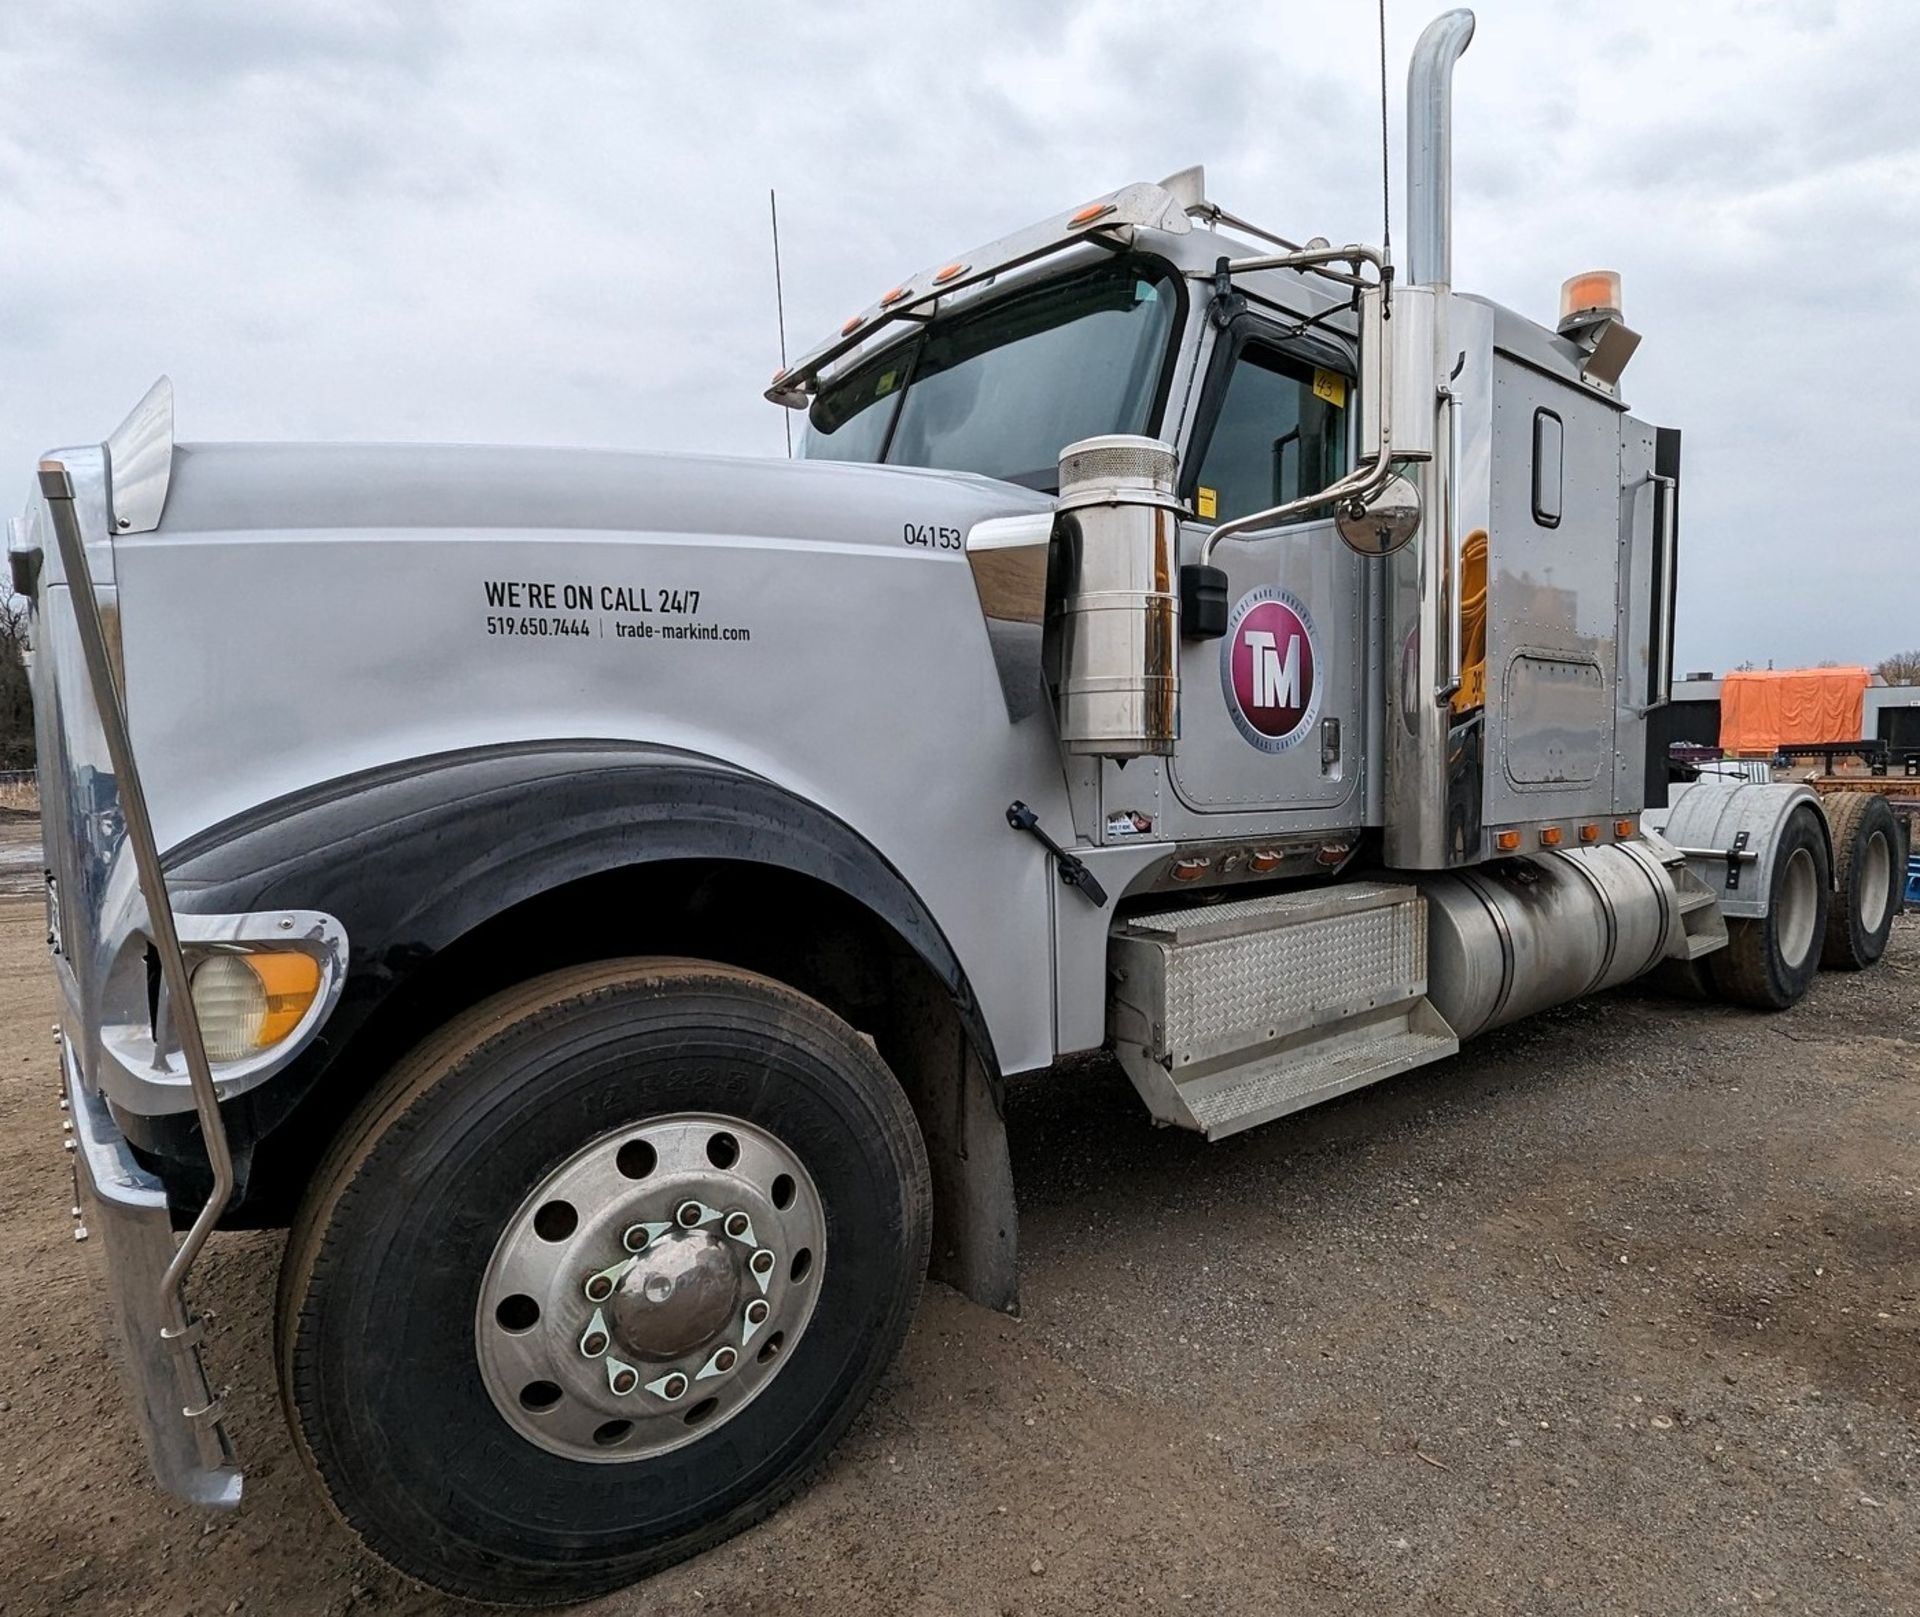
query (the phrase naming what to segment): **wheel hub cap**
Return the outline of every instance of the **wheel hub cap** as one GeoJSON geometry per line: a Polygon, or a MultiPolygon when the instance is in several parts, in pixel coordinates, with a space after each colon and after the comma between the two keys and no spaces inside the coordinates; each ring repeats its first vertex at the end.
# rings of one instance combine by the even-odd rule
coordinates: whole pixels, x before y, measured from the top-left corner
{"type": "Polygon", "coordinates": [[[652,1362],[666,1362],[687,1354],[718,1337],[732,1319],[741,1301],[742,1266],[737,1266],[724,1241],[704,1231],[674,1232],[651,1244],[617,1284],[606,1308],[615,1344],[632,1356],[652,1362]]]}
{"type": "Polygon", "coordinates": [[[779,1373],[812,1318],[827,1257],[824,1207],[806,1167],[782,1141],[753,1123],[720,1114],[680,1113],[638,1122],[590,1142],[546,1176],[505,1223],[481,1283],[474,1318],[476,1356],[485,1388],[502,1418],[524,1438],[553,1453],[593,1463],[635,1462],[678,1448],[733,1417],[779,1373]]]}

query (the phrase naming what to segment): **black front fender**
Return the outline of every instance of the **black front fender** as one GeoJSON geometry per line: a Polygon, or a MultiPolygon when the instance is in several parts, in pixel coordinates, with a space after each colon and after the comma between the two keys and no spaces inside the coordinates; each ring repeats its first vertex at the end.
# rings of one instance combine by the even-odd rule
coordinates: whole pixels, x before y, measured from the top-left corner
{"type": "Polygon", "coordinates": [[[893,928],[959,1000],[982,1041],[987,1037],[957,957],[928,910],[897,870],[844,821],[760,776],[696,755],[631,745],[559,742],[459,751],[336,779],[223,822],[171,849],[164,859],[177,910],[222,914],[286,906],[327,909],[346,925],[357,974],[395,980],[475,926],[525,900],[571,881],[639,863],[686,858],[725,858],[789,869],[824,881],[859,901],[893,928]]]}
{"type": "MultiPolygon", "coordinates": [[[[959,960],[924,903],[887,859],[842,820],[766,779],[710,758],[640,745],[583,741],[513,745],[442,754],[333,780],[271,802],[202,832],[171,849],[164,859],[177,910],[224,914],[291,908],[323,909],[341,921],[349,942],[349,969],[341,1000],[313,1043],[284,1070],[225,1106],[241,1175],[240,1222],[277,1221],[276,1197],[246,1183],[255,1148],[322,1085],[343,1095],[362,1093],[374,1074],[338,1070],[355,1059],[357,1035],[442,952],[515,907],[595,876],[667,861],[719,861],[791,872],[815,880],[869,912],[922,962],[948,998],[978,1070],[997,1101],[999,1069],[987,1028],[959,960]]],[[[161,1160],[177,1206],[195,1205],[205,1160],[190,1113],[166,1118],[124,1118],[130,1137],[161,1160]]]]}

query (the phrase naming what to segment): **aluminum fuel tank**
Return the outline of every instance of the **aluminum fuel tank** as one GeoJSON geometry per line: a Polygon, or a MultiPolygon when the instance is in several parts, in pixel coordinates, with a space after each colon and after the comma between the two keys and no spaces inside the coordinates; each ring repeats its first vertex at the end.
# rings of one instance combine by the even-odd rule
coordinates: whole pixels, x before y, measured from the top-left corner
{"type": "Polygon", "coordinates": [[[1658,858],[1641,843],[1622,843],[1511,858],[1457,872],[1416,878],[1429,903],[1429,998],[1461,1039],[1640,976],[1653,968],[1677,943],[1683,929],[1677,892],[1658,858]]]}

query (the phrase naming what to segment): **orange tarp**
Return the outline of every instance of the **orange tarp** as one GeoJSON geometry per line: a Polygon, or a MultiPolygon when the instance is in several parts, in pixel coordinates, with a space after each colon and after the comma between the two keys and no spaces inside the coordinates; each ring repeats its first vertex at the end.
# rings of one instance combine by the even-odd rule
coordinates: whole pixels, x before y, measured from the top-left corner
{"type": "Polygon", "coordinates": [[[1864,695],[1871,678],[1864,667],[1732,672],[1723,677],[1721,693],[1720,746],[1727,753],[1769,754],[1782,743],[1808,743],[1862,739],[1864,695]]]}

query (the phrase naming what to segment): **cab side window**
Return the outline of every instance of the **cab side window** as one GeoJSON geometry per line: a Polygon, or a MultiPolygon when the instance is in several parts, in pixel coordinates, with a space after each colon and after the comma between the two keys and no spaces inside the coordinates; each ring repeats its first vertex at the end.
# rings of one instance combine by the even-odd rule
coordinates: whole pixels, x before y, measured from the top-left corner
{"type": "Polygon", "coordinates": [[[1203,520],[1228,520],[1313,494],[1339,478],[1346,468],[1348,380],[1340,373],[1320,368],[1256,342],[1247,344],[1236,357],[1221,406],[1208,437],[1194,493],[1195,513],[1203,520]]]}

